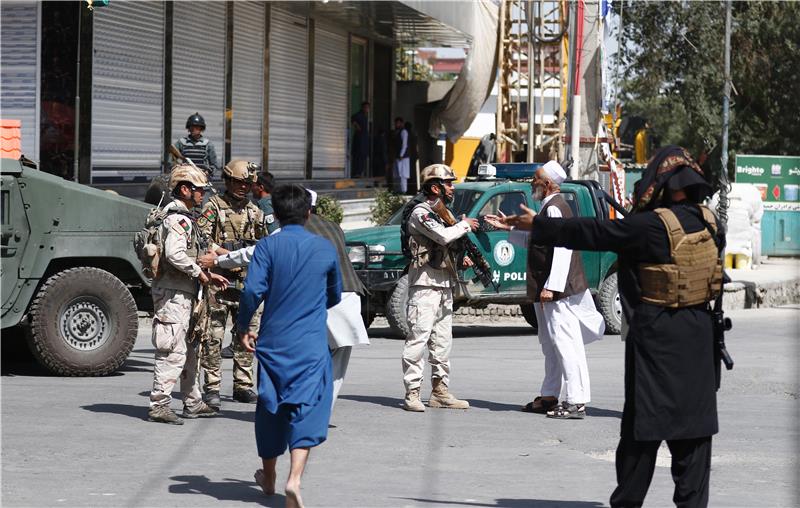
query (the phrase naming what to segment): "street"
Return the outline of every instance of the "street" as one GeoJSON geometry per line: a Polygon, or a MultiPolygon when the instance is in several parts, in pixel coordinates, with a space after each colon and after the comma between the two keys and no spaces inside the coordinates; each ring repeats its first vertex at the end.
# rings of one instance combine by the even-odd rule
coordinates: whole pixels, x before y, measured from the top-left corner
{"type": "MultiPolygon", "coordinates": [[[[354,349],[347,378],[332,418],[328,441],[311,452],[302,493],[307,506],[355,507],[360,506],[570,507],[583,508],[606,506],[615,484],[614,458],[623,401],[623,344],[616,335],[587,346],[593,396],[586,420],[560,421],[520,412],[519,407],[537,394],[544,366],[538,344],[520,318],[498,325],[456,324],[451,390],[473,406],[467,411],[429,409],[423,414],[403,412],[399,407],[403,393],[400,366],[401,341],[383,338],[389,330],[379,320],[371,331],[372,346],[354,349]]],[[[282,483],[288,471],[288,456],[278,459],[278,494],[267,499],[253,481],[253,473],[259,466],[253,431],[253,407],[231,401],[231,360],[224,360],[223,413],[214,419],[188,420],[182,427],[147,422],[147,397],[153,380],[149,320],[141,319],[137,346],[120,373],[104,378],[62,378],[50,376],[31,362],[22,362],[6,353],[2,359],[2,506],[127,506],[283,506],[282,483]]],[[[729,312],[735,327],[728,335],[728,347],[737,364],[732,372],[724,372],[719,397],[720,432],[713,441],[711,507],[798,506],[798,337],[800,306],[729,312]]],[[[671,506],[672,488],[668,451],[663,446],[645,506],[671,506]]]]}

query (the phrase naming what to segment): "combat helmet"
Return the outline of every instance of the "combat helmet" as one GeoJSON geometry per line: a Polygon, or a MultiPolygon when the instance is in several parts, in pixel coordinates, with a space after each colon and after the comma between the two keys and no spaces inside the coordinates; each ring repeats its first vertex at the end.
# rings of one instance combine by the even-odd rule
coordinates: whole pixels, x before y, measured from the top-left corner
{"type": "Polygon", "coordinates": [[[424,168],[421,173],[421,179],[423,185],[431,180],[437,179],[443,181],[453,181],[457,179],[452,169],[447,164],[433,164],[424,168]]]}
{"type": "Polygon", "coordinates": [[[232,160],[223,169],[223,178],[229,178],[242,181],[253,182],[257,179],[257,175],[259,170],[259,165],[254,163],[243,160],[232,160]]]}
{"type": "Polygon", "coordinates": [[[181,182],[188,182],[196,187],[205,188],[209,186],[206,174],[201,170],[189,164],[180,164],[173,167],[169,180],[169,187],[172,192],[181,182]]]}
{"type": "Polygon", "coordinates": [[[206,124],[204,118],[197,112],[190,116],[189,116],[186,122],[186,129],[188,130],[192,126],[199,126],[202,130],[206,130],[206,124]]]}

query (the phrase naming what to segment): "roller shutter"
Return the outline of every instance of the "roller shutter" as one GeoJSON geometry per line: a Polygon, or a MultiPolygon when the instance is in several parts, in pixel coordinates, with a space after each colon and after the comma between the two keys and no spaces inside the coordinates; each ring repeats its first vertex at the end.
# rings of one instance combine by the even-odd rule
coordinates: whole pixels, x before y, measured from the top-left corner
{"type": "Polygon", "coordinates": [[[99,8],[94,10],[92,81],[92,183],[98,183],[110,178],[150,177],[160,171],[162,150],[163,106],[163,66],[164,7],[161,2],[116,2],[108,8],[99,8]]]}
{"type": "Polygon", "coordinates": [[[40,20],[40,4],[36,2],[5,2],[0,3],[0,62],[2,62],[0,73],[0,110],[3,119],[21,120],[21,152],[30,159],[38,160],[39,118],[39,77],[40,41],[38,37],[40,20]]]}
{"type": "Polygon", "coordinates": [[[272,8],[270,22],[269,47],[269,120],[268,143],[269,170],[278,178],[304,178],[306,159],[306,135],[308,68],[308,49],[307,22],[305,18],[294,16],[278,9],[272,8]]]}
{"type": "Polygon", "coordinates": [[[347,141],[346,134],[349,121],[348,108],[348,39],[346,35],[316,25],[315,29],[314,52],[314,76],[313,171],[313,177],[336,178],[344,177],[347,141]]]}
{"type": "Polygon", "coordinates": [[[262,163],[262,131],[264,80],[265,10],[265,4],[260,2],[235,2],[233,8],[234,23],[233,38],[233,71],[231,153],[233,159],[242,159],[262,163]]]}
{"type": "Polygon", "coordinates": [[[174,2],[173,18],[172,87],[172,134],[171,139],[176,140],[187,135],[186,119],[197,111],[204,119],[207,127],[204,134],[215,147],[218,168],[222,168],[224,153],[225,63],[226,13],[225,2],[174,2]]]}

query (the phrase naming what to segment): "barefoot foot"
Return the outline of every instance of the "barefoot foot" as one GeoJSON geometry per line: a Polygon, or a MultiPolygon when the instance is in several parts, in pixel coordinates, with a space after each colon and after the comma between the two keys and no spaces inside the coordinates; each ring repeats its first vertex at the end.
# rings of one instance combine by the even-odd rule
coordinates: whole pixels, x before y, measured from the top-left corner
{"type": "Polygon", "coordinates": [[[266,496],[270,496],[275,494],[276,474],[268,475],[265,473],[263,469],[259,469],[254,473],[254,478],[256,482],[262,489],[266,496]]]}
{"type": "Polygon", "coordinates": [[[285,490],[286,504],[286,508],[303,508],[303,504],[302,499],[300,495],[300,484],[287,483],[285,490]]]}

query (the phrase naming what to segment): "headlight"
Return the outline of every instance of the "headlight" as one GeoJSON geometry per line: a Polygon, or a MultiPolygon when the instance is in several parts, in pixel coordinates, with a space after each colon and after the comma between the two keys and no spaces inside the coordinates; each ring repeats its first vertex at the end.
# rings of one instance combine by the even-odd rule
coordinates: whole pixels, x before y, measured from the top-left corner
{"type": "Polygon", "coordinates": [[[365,248],[362,246],[354,246],[349,248],[348,256],[352,264],[363,264],[365,261],[365,248]]]}
{"type": "Polygon", "coordinates": [[[380,244],[375,245],[369,245],[370,257],[370,263],[382,263],[384,258],[385,246],[380,244]]]}

